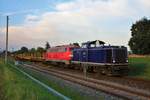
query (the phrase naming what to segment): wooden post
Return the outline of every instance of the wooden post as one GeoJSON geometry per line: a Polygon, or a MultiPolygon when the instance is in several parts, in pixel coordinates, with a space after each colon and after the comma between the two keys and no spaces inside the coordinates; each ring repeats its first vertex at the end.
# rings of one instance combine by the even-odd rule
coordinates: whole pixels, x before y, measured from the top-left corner
{"type": "Polygon", "coordinates": [[[6,44],[5,57],[5,63],[7,63],[8,50],[8,28],[9,20],[9,16],[7,16],[7,20],[6,29],[6,44]]]}

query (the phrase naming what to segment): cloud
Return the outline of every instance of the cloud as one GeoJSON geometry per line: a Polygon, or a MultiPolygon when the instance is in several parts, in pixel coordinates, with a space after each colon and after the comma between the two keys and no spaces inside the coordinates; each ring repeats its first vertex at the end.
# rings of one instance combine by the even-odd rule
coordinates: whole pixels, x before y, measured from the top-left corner
{"type": "Polygon", "coordinates": [[[40,20],[39,19],[39,17],[35,15],[27,15],[26,18],[26,20],[24,21],[29,22],[29,21],[32,22],[40,20]]]}
{"type": "Polygon", "coordinates": [[[131,14],[132,13],[129,9],[131,8],[128,5],[128,0],[74,0],[76,1],[71,1],[67,3],[62,3],[57,5],[56,8],[59,11],[75,12],[78,12],[83,14],[92,16],[97,15],[101,15],[103,16],[101,17],[110,15],[113,16],[122,16],[131,14]],[[129,12],[126,12],[127,11],[129,12]]]}
{"type": "Polygon", "coordinates": [[[145,6],[148,11],[147,7],[148,8],[150,8],[150,1],[148,0],[139,0],[139,4],[140,2],[143,6],[144,8],[145,6]]]}
{"type": "MultiPolygon", "coordinates": [[[[49,11],[42,13],[39,15],[27,14],[22,24],[14,26],[10,26],[9,30],[10,36],[10,45],[15,47],[19,47],[23,45],[25,45],[29,47],[32,47],[45,44],[45,41],[49,41],[51,45],[67,44],[73,42],[83,42],[85,41],[98,39],[106,41],[107,43],[119,45],[127,45],[127,43],[130,37],[130,27],[134,21],[139,20],[136,18],[139,18],[141,13],[135,8],[146,10],[149,5],[148,0],[133,0],[132,2],[129,0],[73,0],[75,1],[71,1],[57,4],[54,9],[56,10],[54,11],[49,11]],[[133,3],[134,5],[131,4],[133,3]]],[[[0,41],[5,39],[1,37],[0,36],[0,41]]],[[[145,14],[149,15],[149,13],[145,12],[145,14]]],[[[1,45],[5,42],[1,41],[1,45]]],[[[3,34],[5,30],[3,27],[3,34]]]]}
{"type": "Polygon", "coordinates": [[[0,12],[0,15],[3,16],[9,16],[21,14],[36,13],[39,12],[39,9],[27,9],[29,10],[17,11],[10,12],[4,13],[0,12]]]}

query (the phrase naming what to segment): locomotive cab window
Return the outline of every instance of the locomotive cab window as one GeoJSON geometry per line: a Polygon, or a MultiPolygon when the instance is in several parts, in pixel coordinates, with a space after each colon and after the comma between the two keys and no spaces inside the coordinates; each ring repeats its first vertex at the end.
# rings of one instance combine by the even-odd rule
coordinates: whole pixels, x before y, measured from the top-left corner
{"type": "Polygon", "coordinates": [[[69,51],[73,51],[74,48],[69,48],[69,51]]]}
{"type": "Polygon", "coordinates": [[[91,44],[90,47],[96,47],[96,45],[95,44],[91,44]]]}
{"type": "Polygon", "coordinates": [[[87,48],[87,45],[82,45],[82,48],[87,48]]]}
{"type": "Polygon", "coordinates": [[[67,50],[67,48],[59,48],[58,52],[66,52],[67,50]]]}
{"type": "Polygon", "coordinates": [[[64,53],[65,51],[66,53],[67,49],[66,47],[64,53]]]}

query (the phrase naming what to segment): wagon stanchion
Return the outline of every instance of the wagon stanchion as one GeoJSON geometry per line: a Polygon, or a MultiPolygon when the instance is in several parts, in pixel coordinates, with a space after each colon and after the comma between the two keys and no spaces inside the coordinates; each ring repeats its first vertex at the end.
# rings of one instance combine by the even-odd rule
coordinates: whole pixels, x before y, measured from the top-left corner
{"type": "Polygon", "coordinates": [[[83,66],[83,69],[84,77],[87,78],[87,69],[88,65],[86,64],[81,65],[83,66]]]}
{"type": "Polygon", "coordinates": [[[20,63],[18,62],[20,61],[16,60],[14,62],[16,66],[20,63]]]}
{"type": "Polygon", "coordinates": [[[98,75],[97,73],[98,76],[101,75],[101,70],[99,66],[96,66],[97,71],[98,75]]]}

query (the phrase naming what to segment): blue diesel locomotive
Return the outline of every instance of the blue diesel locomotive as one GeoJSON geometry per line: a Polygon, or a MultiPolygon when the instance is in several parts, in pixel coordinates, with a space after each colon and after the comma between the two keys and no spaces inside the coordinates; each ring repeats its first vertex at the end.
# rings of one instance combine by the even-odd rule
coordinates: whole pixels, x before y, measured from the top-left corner
{"type": "Polygon", "coordinates": [[[110,46],[109,44],[107,47],[103,41],[95,40],[97,41],[89,41],[85,43],[82,43],[82,46],[79,48],[74,48],[73,51],[73,57],[71,63],[76,64],[87,66],[89,71],[98,71],[103,74],[110,75],[126,75],[128,72],[128,59],[127,48],[123,46],[110,46]]]}

